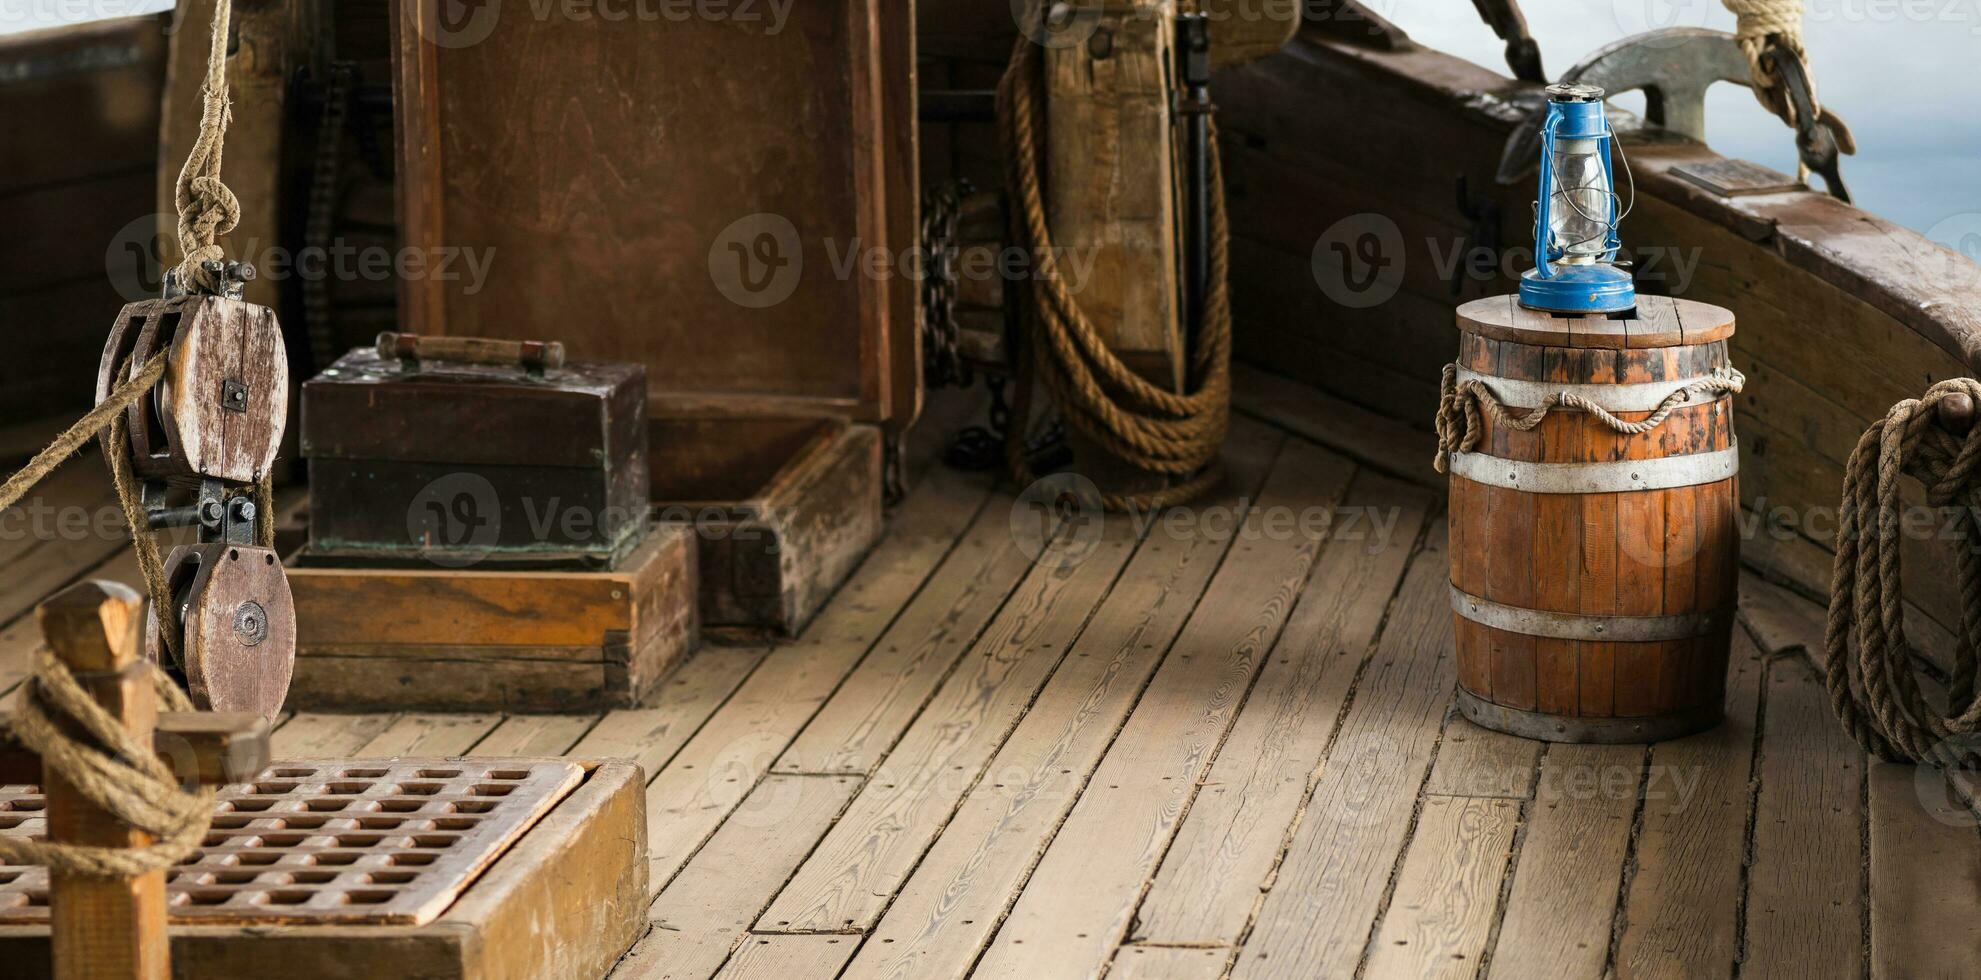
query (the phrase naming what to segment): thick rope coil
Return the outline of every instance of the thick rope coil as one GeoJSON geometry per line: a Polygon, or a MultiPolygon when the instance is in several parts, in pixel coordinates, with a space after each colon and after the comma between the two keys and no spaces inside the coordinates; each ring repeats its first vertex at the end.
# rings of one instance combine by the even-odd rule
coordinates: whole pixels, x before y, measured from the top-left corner
{"type": "Polygon", "coordinates": [[[1622,435],[1637,435],[1652,431],[1664,423],[1673,411],[1703,394],[1715,399],[1728,394],[1737,394],[1744,388],[1745,376],[1728,365],[1670,392],[1646,418],[1627,422],[1594,401],[1574,393],[1563,391],[1550,395],[1540,406],[1515,416],[1484,381],[1475,378],[1459,383],[1457,365],[1449,364],[1443,370],[1440,402],[1435,422],[1439,442],[1433,466],[1439,474],[1447,472],[1452,453],[1473,451],[1485,436],[1488,424],[1525,432],[1534,430],[1553,410],[1562,409],[1585,412],[1610,429],[1622,435]]]}
{"type": "Polygon", "coordinates": [[[1223,477],[1216,464],[1229,423],[1231,326],[1228,284],[1228,227],[1222,191],[1221,163],[1213,128],[1207,178],[1211,186],[1210,279],[1200,334],[1193,339],[1189,391],[1179,395],[1140,378],[1113,353],[1082,310],[1060,270],[1047,221],[1041,175],[1044,164],[1038,130],[1044,110],[1040,46],[1021,35],[999,87],[998,114],[1005,141],[1008,188],[1014,199],[1014,238],[1030,249],[1037,267],[1029,285],[1025,350],[1014,355],[1019,373],[1006,462],[1020,485],[1032,483],[1025,432],[1033,377],[1043,377],[1070,427],[1141,470],[1183,479],[1175,485],[1142,494],[1102,494],[1102,505],[1112,511],[1156,509],[1190,501],[1214,486],[1223,477]]]}
{"type": "MultiPolygon", "coordinates": [[[[1778,75],[1763,57],[1771,40],[1806,64],[1807,56],[1803,38],[1803,0],[1723,0],[1725,7],[1736,16],[1736,41],[1749,63],[1754,94],[1763,106],[1792,126],[1796,125],[1795,112],[1778,75]]],[[[1811,99],[1820,117],[1820,104],[1816,102],[1813,79],[1811,79],[1811,99]]]]}
{"type": "MultiPolygon", "coordinates": [[[[199,848],[211,818],[215,788],[189,793],[180,789],[171,770],[158,758],[152,745],[133,738],[121,723],[88,695],[65,664],[46,648],[37,651],[34,676],[19,701],[11,723],[15,737],[40,757],[44,772],[56,773],[89,800],[123,822],[156,838],[153,844],[140,848],[112,848],[61,844],[15,837],[0,837],[0,861],[16,865],[42,865],[54,872],[98,878],[133,878],[177,864],[199,848]],[[94,742],[72,737],[64,728],[78,727],[94,742]]],[[[150,672],[165,711],[191,711],[193,706],[171,681],[155,669],[150,672]]]]}
{"type": "Polygon", "coordinates": [[[177,181],[174,200],[178,215],[177,239],[184,258],[178,269],[179,282],[213,293],[222,286],[217,276],[207,270],[205,263],[223,260],[224,252],[215,240],[236,228],[242,212],[238,199],[220,178],[225,134],[232,117],[226,70],[227,52],[231,18],[231,0],[216,0],[205,78],[201,88],[202,113],[198,136],[177,181]]]}
{"type": "Polygon", "coordinates": [[[1981,534],[1977,534],[1975,508],[1981,505],[1981,424],[1958,438],[1935,421],[1941,402],[1962,395],[1981,405],[1981,381],[1964,377],[1934,384],[1922,399],[1902,401],[1864,433],[1847,460],[1826,635],[1828,687],[1834,711],[1851,735],[1868,751],[1885,760],[1973,767],[1981,764],[1981,703],[1975,700],[1976,651],[1981,649],[1981,534]],[[1925,700],[1912,663],[1903,620],[1901,475],[1910,475],[1925,485],[1928,506],[1950,509],[1963,620],[1943,713],[1925,700]]]}

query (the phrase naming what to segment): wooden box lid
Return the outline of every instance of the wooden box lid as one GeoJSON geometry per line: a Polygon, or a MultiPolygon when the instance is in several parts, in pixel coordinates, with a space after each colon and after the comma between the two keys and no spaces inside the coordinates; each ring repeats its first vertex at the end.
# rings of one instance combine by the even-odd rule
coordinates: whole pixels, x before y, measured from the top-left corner
{"type": "Polygon", "coordinates": [[[1625,314],[1563,315],[1528,309],[1519,304],[1517,296],[1510,294],[1476,299],[1459,307],[1457,317],[1459,329],[1482,337],[1538,346],[1576,348],[1645,349],[1695,345],[1726,339],[1734,333],[1734,315],[1719,306],[1670,297],[1639,295],[1636,309],[1625,314]]]}
{"type": "Polygon", "coordinates": [[[368,347],[350,352],[303,386],[300,437],[304,457],[456,463],[467,465],[527,465],[605,469],[615,460],[638,460],[645,445],[645,368],[638,364],[571,363],[534,377],[520,368],[427,360],[411,371],[368,347]]]}
{"type": "Polygon", "coordinates": [[[431,3],[399,3],[396,46],[402,234],[408,249],[472,248],[489,254],[488,273],[473,293],[466,276],[407,279],[402,292],[402,327],[412,332],[515,339],[552,332],[583,358],[645,363],[654,415],[834,417],[900,423],[919,407],[918,290],[895,266],[919,239],[914,171],[913,32],[906,5],[868,0],[792,4],[774,20],[767,4],[748,17],[539,17],[520,7],[442,25],[431,3]]]}

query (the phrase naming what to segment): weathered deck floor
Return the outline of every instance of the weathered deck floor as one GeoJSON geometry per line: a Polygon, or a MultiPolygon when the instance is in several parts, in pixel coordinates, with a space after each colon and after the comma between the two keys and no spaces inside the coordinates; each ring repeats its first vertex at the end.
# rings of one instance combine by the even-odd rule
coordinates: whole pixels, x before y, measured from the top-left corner
{"type": "MultiPolygon", "coordinates": [[[[1981,977],[1981,834],[1933,773],[1867,762],[1832,721],[1810,650],[1820,651],[1821,610],[1756,581],[1745,590],[1725,725],[1704,735],[1649,747],[1544,746],[1484,731],[1454,717],[1442,502],[1435,492],[1382,473],[1424,463],[1415,443],[1314,407],[1316,395],[1281,384],[1250,388],[1229,449],[1229,485],[1191,521],[1110,521],[1031,560],[1012,535],[1012,501],[982,479],[934,470],[892,518],[892,533],[799,640],[772,646],[705,648],[650,707],[581,717],[296,714],[276,732],[279,756],[498,755],[630,756],[648,769],[654,927],[614,976],[683,978],[1210,977],[1981,977]],[[1303,516],[1332,512],[1329,535],[1301,534],[1303,516]],[[1327,437],[1375,466],[1291,432],[1327,437]]],[[[113,541],[47,543],[1,540],[0,681],[18,683],[32,642],[31,598],[81,575],[135,576],[113,541]]],[[[50,491],[93,501],[95,464],[50,491]]]]}

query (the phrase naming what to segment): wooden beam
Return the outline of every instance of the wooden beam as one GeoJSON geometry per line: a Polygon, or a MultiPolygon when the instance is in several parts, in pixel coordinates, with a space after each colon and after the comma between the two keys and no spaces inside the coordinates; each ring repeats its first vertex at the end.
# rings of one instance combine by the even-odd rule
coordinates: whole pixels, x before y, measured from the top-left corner
{"type": "MultiPolygon", "coordinates": [[[[269,724],[256,713],[164,713],[157,716],[153,734],[154,749],[182,782],[215,785],[250,781],[269,765],[269,724]]],[[[40,759],[16,741],[11,732],[11,715],[0,711],[0,785],[39,785],[43,781],[40,759]]]]}

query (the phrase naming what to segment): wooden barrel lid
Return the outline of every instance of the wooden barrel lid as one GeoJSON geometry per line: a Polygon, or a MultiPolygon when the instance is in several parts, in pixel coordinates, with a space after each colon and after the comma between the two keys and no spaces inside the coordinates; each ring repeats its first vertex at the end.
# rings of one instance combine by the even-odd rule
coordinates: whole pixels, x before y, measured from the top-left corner
{"type": "Polygon", "coordinates": [[[1458,329],[1483,337],[1537,346],[1576,348],[1649,349],[1703,344],[1726,339],[1734,333],[1735,319],[1731,311],[1709,304],[1663,296],[1640,296],[1635,311],[1615,319],[1608,315],[1565,316],[1524,308],[1513,294],[1480,298],[1462,305],[1457,312],[1458,329]]]}

